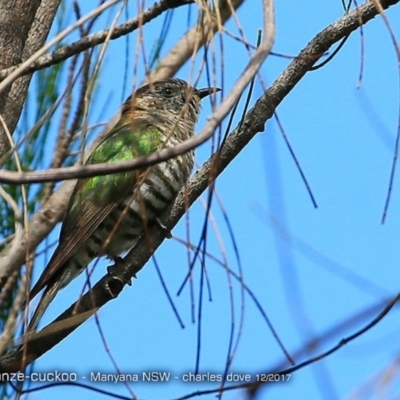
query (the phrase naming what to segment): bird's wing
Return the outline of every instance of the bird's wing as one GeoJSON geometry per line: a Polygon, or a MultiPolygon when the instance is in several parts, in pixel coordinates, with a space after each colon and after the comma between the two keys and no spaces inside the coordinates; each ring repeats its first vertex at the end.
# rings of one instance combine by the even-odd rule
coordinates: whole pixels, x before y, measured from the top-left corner
{"type": "MultiPolygon", "coordinates": [[[[60,235],[59,245],[39,279],[30,292],[30,300],[34,297],[44,288],[52,282],[59,279],[65,264],[88,239],[96,229],[129,193],[140,179],[143,174],[148,173],[146,168],[144,169],[82,179],[78,181],[70,200],[64,219],[60,235]]],[[[86,164],[123,161],[127,160],[156,151],[160,145],[161,130],[150,125],[145,121],[137,120],[135,124],[123,125],[118,124],[96,148],[90,156],[86,164]]]]}
{"type": "MultiPolygon", "coordinates": [[[[30,299],[36,296],[42,289],[48,285],[50,281],[57,279],[58,273],[61,272],[62,268],[86,241],[106,217],[114,210],[118,203],[113,203],[103,207],[99,207],[88,205],[90,207],[82,207],[82,215],[78,225],[73,226],[73,227],[66,236],[62,237],[56,250],[42,274],[30,292],[30,299]]],[[[66,217],[67,221],[70,216],[67,213],[66,217]]],[[[72,225],[72,223],[68,223],[67,225],[72,225]]]]}
{"type": "MultiPolygon", "coordinates": [[[[79,248],[90,236],[96,228],[107,216],[115,207],[117,203],[113,203],[104,207],[92,206],[89,204],[85,204],[86,207],[82,207],[83,214],[79,225],[75,225],[68,235],[60,239],[60,243],[47,266],[32,289],[29,296],[29,301],[33,298],[40,292],[45,289],[38,305],[36,308],[29,324],[28,331],[35,330],[46,309],[62,286],[62,275],[67,272],[64,268],[65,264],[75,253],[79,248]]],[[[70,216],[69,213],[66,216],[67,220],[70,216]]],[[[67,222],[67,226],[72,224],[67,222]]]]}

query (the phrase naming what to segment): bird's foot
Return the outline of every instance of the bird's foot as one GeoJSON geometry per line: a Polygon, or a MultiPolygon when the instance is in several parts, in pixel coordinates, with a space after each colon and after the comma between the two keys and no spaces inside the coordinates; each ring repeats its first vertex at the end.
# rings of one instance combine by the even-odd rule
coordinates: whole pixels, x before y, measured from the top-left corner
{"type": "MultiPolygon", "coordinates": [[[[113,257],[114,264],[108,267],[107,268],[107,272],[112,276],[120,280],[125,284],[131,286],[132,282],[126,271],[127,269],[126,263],[124,262],[123,258],[116,256],[118,257],[113,257]]],[[[136,278],[136,276],[133,277],[136,278]]]]}
{"type": "Polygon", "coordinates": [[[163,224],[159,218],[156,218],[156,221],[157,223],[164,232],[165,232],[166,238],[170,239],[172,238],[172,234],[170,230],[163,224]]]}

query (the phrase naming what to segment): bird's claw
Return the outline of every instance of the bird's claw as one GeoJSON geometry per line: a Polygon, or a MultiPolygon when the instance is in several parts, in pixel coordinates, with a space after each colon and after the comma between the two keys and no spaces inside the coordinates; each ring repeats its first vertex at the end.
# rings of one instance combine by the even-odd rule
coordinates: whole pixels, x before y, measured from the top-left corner
{"type": "MultiPolygon", "coordinates": [[[[120,280],[125,284],[129,285],[131,287],[132,283],[131,279],[127,276],[126,271],[126,266],[124,261],[123,258],[119,257],[115,257],[113,258],[114,264],[112,265],[107,267],[107,272],[112,276],[120,280]]],[[[136,275],[134,275],[134,278],[136,278],[136,275]]]]}
{"type": "Polygon", "coordinates": [[[172,234],[170,230],[164,225],[158,217],[157,216],[156,221],[157,223],[164,232],[165,232],[166,238],[170,239],[172,238],[172,234]]]}

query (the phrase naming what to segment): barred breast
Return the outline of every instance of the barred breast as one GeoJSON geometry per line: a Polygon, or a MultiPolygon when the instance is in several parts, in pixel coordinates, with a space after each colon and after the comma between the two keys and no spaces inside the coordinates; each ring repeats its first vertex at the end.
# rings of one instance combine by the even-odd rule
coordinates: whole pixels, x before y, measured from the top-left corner
{"type": "MultiPolygon", "coordinates": [[[[193,167],[194,161],[194,154],[191,152],[159,164],[157,164],[152,167],[140,186],[134,187],[132,192],[118,206],[100,225],[87,242],[85,247],[89,253],[108,239],[109,242],[104,254],[112,258],[117,256],[133,247],[144,232],[146,224],[152,223],[168,206],[174,199],[189,177],[193,167]],[[114,230],[113,235],[108,238],[109,234],[114,230]]],[[[98,254],[89,254],[92,258],[98,254]]]]}
{"type": "Polygon", "coordinates": [[[150,225],[174,200],[177,194],[187,181],[193,168],[194,162],[194,150],[151,167],[148,174],[144,179],[141,185],[135,185],[132,190],[125,198],[96,229],[69,261],[67,271],[63,277],[61,287],[65,287],[69,282],[82,272],[87,265],[96,257],[106,255],[112,259],[118,256],[134,247],[138,240],[145,233],[145,227],[150,225]],[[106,240],[109,244],[103,250],[106,240]]]}

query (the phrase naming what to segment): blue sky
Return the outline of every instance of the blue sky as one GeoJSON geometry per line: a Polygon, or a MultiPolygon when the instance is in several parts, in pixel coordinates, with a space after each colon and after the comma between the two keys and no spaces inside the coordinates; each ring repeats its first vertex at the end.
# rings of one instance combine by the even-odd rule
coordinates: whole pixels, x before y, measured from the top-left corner
{"type": "MultiPolygon", "coordinates": [[[[313,337],[318,337],[344,320],[397,293],[399,248],[397,238],[400,227],[400,180],[396,178],[386,224],[381,223],[399,117],[399,79],[396,55],[387,29],[379,17],[364,27],[364,36],[354,33],[339,54],[324,68],[308,74],[283,101],[277,112],[316,198],[318,209],[314,208],[275,120],[268,121],[265,131],[256,137],[218,179],[216,188],[231,225],[238,248],[245,282],[264,309],[287,350],[292,354],[313,337]],[[360,89],[358,85],[361,40],[365,45],[364,73],[360,89]]],[[[144,371],[162,371],[172,373],[169,383],[136,383],[129,386],[140,399],[171,399],[204,389],[219,387],[211,383],[184,383],[183,375],[195,369],[198,325],[191,322],[190,292],[187,286],[179,298],[175,295],[187,272],[187,251],[176,239],[165,242],[155,255],[165,281],[186,328],[181,329],[164,293],[153,262],[149,263],[139,274],[132,287],[126,288],[118,299],[101,309],[98,316],[109,350],[108,354],[101,340],[96,322],[92,319],[35,363],[35,371],[76,371],[82,382],[123,395],[129,395],[126,385],[90,382],[90,372],[115,373],[109,354],[113,357],[121,372],[140,375],[144,371]]],[[[277,383],[262,391],[259,398],[326,399],[359,398],[382,398],[384,387],[389,398],[394,398],[400,389],[395,379],[383,384],[384,371],[397,373],[392,365],[398,353],[397,339],[399,332],[397,311],[393,310],[379,325],[325,360],[296,372],[287,383],[277,383]]],[[[208,302],[208,291],[204,290],[200,362],[200,371],[223,374],[232,322],[229,283],[225,269],[208,258],[206,266],[213,300],[208,302]]],[[[341,16],[341,1],[310,1],[306,3],[294,1],[276,3],[276,40],[273,52],[294,56],[322,29],[341,16]]],[[[244,322],[230,371],[255,376],[286,360],[255,303],[246,294],[244,306],[244,322]]],[[[127,83],[123,79],[126,51],[125,39],[110,43],[101,73],[91,114],[91,123],[108,121],[116,112],[121,102],[131,91],[133,50],[129,54],[127,83]]],[[[212,211],[219,233],[209,228],[207,250],[219,259],[225,256],[231,270],[239,269],[229,232],[219,205],[215,200],[212,211]],[[218,244],[221,236],[224,250],[218,244]]],[[[243,47],[224,35],[224,90],[228,92],[246,64],[246,53],[243,47]]],[[[259,0],[246,3],[237,14],[248,41],[255,43],[258,28],[262,26],[259,0]]],[[[99,399],[105,396],[69,386],[32,393],[31,399],[78,398],[99,399]]],[[[50,308],[43,322],[50,321],[74,301],[82,289],[83,276],[60,294],[50,308]]],[[[176,10],[164,52],[179,38],[189,19],[195,20],[196,12],[194,6],[189,17],[186,8],[176,10]]],[[[291,60],[271,55],[259,72],[268,87],[291,60]]],[[[197,244],[204,218],[204,209],[199,200],[189,212],[190,237],[197,244]]],[[[371,314],[362,322],[345,326],[312,354],[324,351],[371,320],[376,314],[371,314]]],[[[234,317],[234,338],[237,339],[242,305],[240,285],[233,279],[234,317]]],[[[145,26],[143,34],[148,53],[161,29],[160,20],[145,26]]],[[[387,12],[394,34],[400,31],[400,7],[394,7],[387,12]]],[[[207,143],[197,150],[197,162],[202,163],[210,154],[211,144],[207,143]]],[[[198,306],[200,266],[196,264],[194,286],[196,310],[198,306]]],[[[179,238],[186,239],[186,221],[182,220],[172,233],[179,238]]],[[[204,101],[198,132],[211,112],[210,104],[204,101]]],[[[107,27],[116,9],[108,17],[98,20],[97,29],[107,27]]],[[[102,261],[97,266],[95,277],[103,276],[107,262],[102,261]]],[[[252,102],[262,94],[261,84],[256,82],[252,102]]],[[[244,397],[240,392],[227,392],[223,397],[230,399],[244,397]]],[[[190,75],[186,66],[176,76],[185,79],[190,75]]],[[[204,72],[197,87],[208,86],[204,72]]],[[[134,50],[137,36],[132,33],[129,44],[134,50]]],[[[95,2],[80,2],[87,12],[95,2]]],[[[138,81],[143,79],[143,64],[139,64],[138,81]]],[[[234,22],[230,21],[226,27],[237,34],[234,22]]],[[[296,362],[309,358],[305,352],[296,362]]],[[[134,4],[128,15],[135,16],[134,4]]],[[[50,237],[57,239],[58,229],[50,237]]]]}

